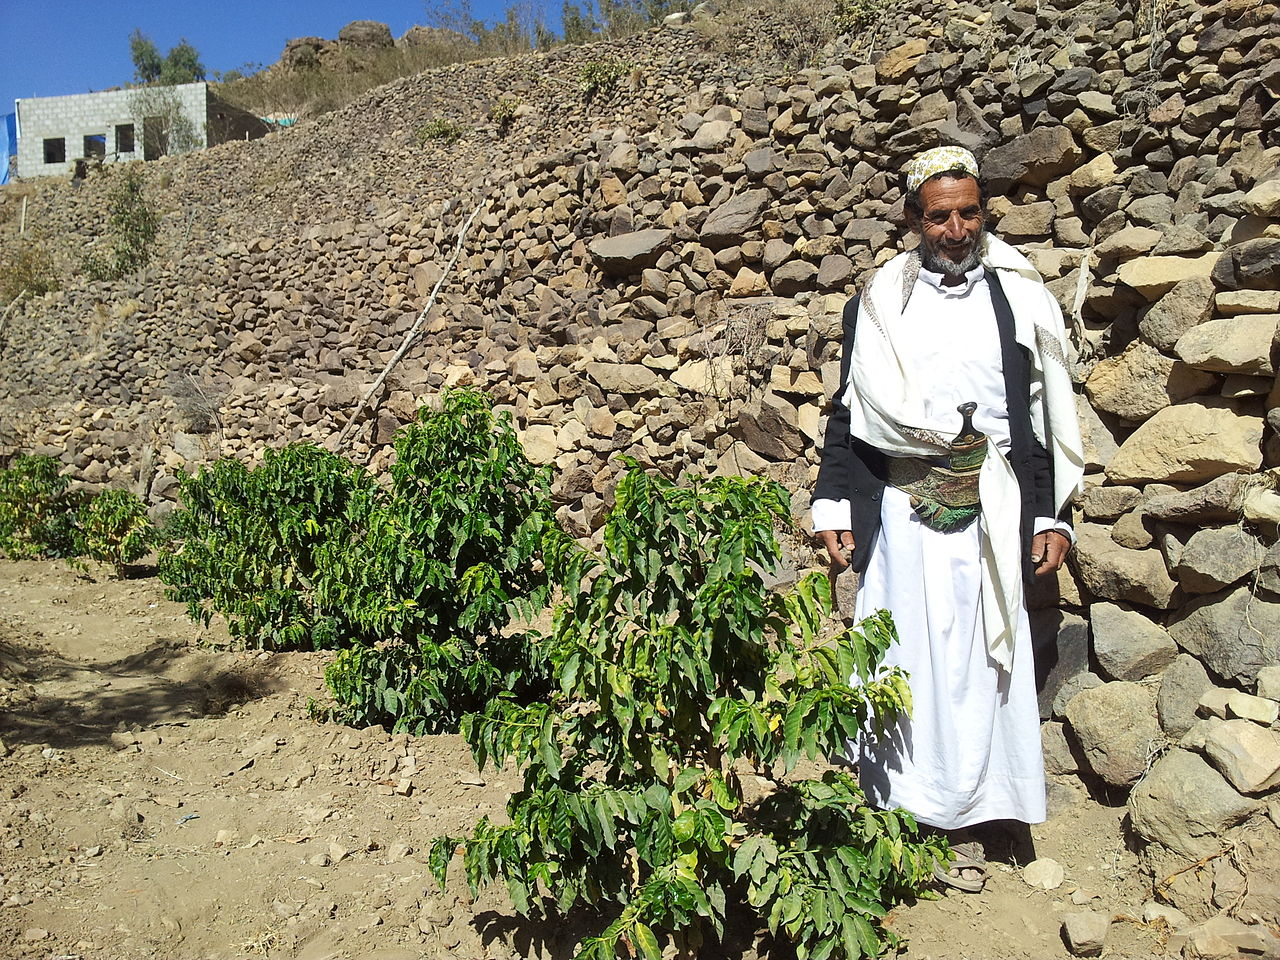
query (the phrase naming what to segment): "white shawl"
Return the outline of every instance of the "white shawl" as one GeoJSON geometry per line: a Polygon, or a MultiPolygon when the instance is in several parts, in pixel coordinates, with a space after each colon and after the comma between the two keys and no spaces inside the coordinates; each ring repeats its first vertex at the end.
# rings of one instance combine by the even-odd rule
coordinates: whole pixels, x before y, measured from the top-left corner
{"type": "MultiPolygon", "coordinates": [[[[894,323],[905,308],[919,270],[918,252],[899,254],[876,273],[864,289],[844,400],[851,414],[850,433],[890,456],[938,457],[946,454],[956,427],[925,416],[924,392],[929,384],[928,372],[904,368],[895,337],[901,325],[894,323]]],[[[1059,306],[1030,262],[1008,244],[986,233],[979,250],[982,265],[996,274],[1014,315],[1016,341],[1030,353],[1030,414],[1034,434],[1053,460],[1055,517],[1081,487],[1084,459],[1067,359],[1068,345],[1059,306]]],[[[979,475],[982,540],[982,603],[987,651],[1006,671],[1012,664],[1014,641],[1023,608],[1022,585],[1021,502],[1017,482],[1006,456],[991,443],[979,475]]]]}

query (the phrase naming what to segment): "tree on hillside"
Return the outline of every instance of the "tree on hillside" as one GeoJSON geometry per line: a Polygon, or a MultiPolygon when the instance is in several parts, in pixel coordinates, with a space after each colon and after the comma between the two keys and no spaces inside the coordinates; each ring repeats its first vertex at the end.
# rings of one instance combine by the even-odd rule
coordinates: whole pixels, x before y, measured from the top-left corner
{"type": "Polygon", "coordinates": [[[135,67],[135,80],[142,84],[175,85],[206,80],[206,70],[199,58],[198,51],[184,38],[162,57],[153,41],[136,27],[129,37],[131,58],[135,67]]]}
{"type": "Polygon", "coordinates": [[[131,58],[135,67],[135,79],[141,83],[153,83],[159,80],[164,61],[154,43],[142,33],[138,27],[129,36],[131,58]]]}

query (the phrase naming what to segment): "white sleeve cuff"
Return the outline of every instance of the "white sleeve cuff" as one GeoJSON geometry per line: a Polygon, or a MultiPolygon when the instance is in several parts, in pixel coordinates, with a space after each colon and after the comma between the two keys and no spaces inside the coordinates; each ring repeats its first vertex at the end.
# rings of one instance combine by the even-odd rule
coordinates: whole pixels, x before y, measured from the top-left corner
{"type": "Polygon", "coordinates": [[[1038,535],[1043,532],[1050,531],[1058,532],[1069,540],[1073,547],[1076,543],[1076,539],[1072,526],[1068,523],[1045,517],[1036,517],[1034,524],[1034,534],[1038,535]]]}
{"type": "Polygon", "coordinates": [[[814,533],[831,530],[838,531],[852,530],[850,500],[846,499],[833,500],[829,499],[817,499],[811,502],[811,516],[814,533]]]}

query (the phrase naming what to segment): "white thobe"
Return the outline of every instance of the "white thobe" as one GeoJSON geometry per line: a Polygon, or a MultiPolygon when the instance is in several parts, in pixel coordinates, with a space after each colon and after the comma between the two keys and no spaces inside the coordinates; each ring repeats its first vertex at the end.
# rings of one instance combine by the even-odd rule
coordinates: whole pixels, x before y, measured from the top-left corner
{"type": "MultiPolygon", "coordinates": [[[[914,514],[906,493],[887,486],[882,497],[881,525],[857,594],[855,616],[860,619],[882,608],[892,611],[899,638],[886,655],[886,664],[908,672],[914,711],[881,739],[863,736],[859,759],[860,779],[870,801],[881,808],[906,808],[922,822],[947,830],[1001,818],[1036,823],[1045,820],[1045,786],[1029,624],[1024,601],[1016,632],[1012,669],[1005,672],[988,654],[981,604],[981,522],[947,534],[928,529],[914,514]]],[[[922,271],[900,320],[907,334],[896,338],[904,366],[927,380],[927,415],[961,427],[960,403],[975,401],[974,425],[1007,455],[1010,441],[999,335],[987,283],[980,267],[956,287],[942,287],[940,276],[922,271]]],[[[816,529],[848,529],[847,502],[818,501],[813,505],[816,529]],[[844,522],[821,522],[843,508],[844,522]]]]}

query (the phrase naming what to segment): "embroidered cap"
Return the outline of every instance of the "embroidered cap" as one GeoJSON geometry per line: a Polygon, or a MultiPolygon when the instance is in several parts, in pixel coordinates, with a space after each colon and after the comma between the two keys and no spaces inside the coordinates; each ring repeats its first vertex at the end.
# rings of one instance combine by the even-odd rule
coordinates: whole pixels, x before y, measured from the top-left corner
{"type": "Polygon", "coordinates": [[[944,146],[931,149],[922,153],[909,162],[905,168],[907,188],[912,191],[918,190],[923,183],[931,177],[950,170],[964,170],[976,179],[979,175],[976,158],[969,150],[958,146],[944,146]]]}

